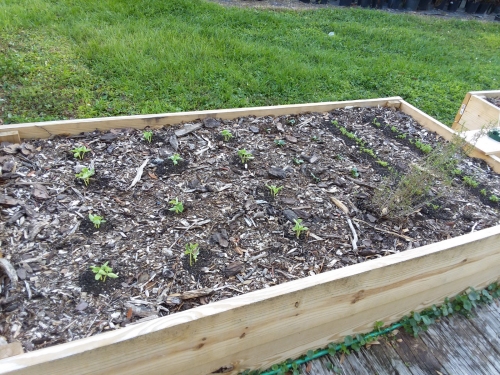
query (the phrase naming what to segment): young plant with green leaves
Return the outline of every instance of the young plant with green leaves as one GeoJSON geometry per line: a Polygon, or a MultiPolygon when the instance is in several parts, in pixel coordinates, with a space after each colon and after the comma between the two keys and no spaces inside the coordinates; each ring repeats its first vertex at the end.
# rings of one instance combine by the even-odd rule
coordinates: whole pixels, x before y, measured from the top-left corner
{"type": "Polygon", "coordinates": [[[254,158],[252,154],[245,149],[242,149],[238,150],[238,155],[240,158],[242,164],[245,164],[250,160],[254,158]]]}
{"type": "Polygon", "coordinates": [[[92,215],[94,214],[89,213],[89,220],[94,224],[95,228],[99,229],[101,224],[105,222],[107,221],[105,220],[104,220],[102,216],[96,215],[92,215]]]}
{"type": "Polygon", "coordinates": [[[85,155],[85,153],[92,151],[86,147],[85,145],[78,147],[71,150],[72,153],[75,158],[83,159],[85,155]]]}
{"type": "Polygon", "coordinates": [[[465,185],[473,188],[477,188],[479,185],[479,183],[473,178],[469,176],[464,176],[463,179],[463,181],[465,185]]]}
{"type": "Polygon", "coordinates": [[[309,228],[302,225],[303,220],[299,218],[294,220],[294,226],[292,229],[295,233],[297,238],[300,238],[300,235],[303,233],[307,232],[309,229],[309,228]]]}
{"type": "Polygon", "coordinates": [[[108,266],[108,261],[99,267],[100,266],[92,266],[90,267],[93,273],[94,271],[95,275],[95,280],[99,281],[100,280],[104,281],[105,283],[107,277],[112,278],[118,278],[118,274],[112,273],[113,269],[112,268],[108,266]]]}
{"type": "Polygon", "coordinates": [[[230,130],[226,129],[225,129],[220,132],[220,133],[223,138],[225,142],[228,142],[232,137],[233,139],[233,135],[230,130]]]}
{"type": "Polygon", "coordinates": [[[194,260],[194,264],[197,260],[197,258],[199,254],[199,245],[196,243],[187,243],[185,246],[185,250],[184,254],[188,255],[189,257],[189,262],[190,266],[192,266],[194,260]]]}
{"type": "Polygon", "coordinates": [[[95,174],[95,170],[92,168],[90,169],[86,167],[84,167],[80,172],[75,175],[76,178],[83,180],[83,181],[87,187],[90,181],[90,177],[91,177],[95,174]]]}
{"type": "Polygon", "coordinates": [[[350,171],[352,177],[357,178],[360,176],[359,172],[356,167],[352,167],[350,171]]]}
{"type": "Polygon", "coordinates": [[[498,203],[500,200],[500,198],[493,194],[489,197],[489,200],[495,203],[498,203]]]}
{"type": "Polygon", "coordinates": [[[305,161],[299,158],[294,157],[293,160],[294,164],[299,165],[303,164],[304,162],[305,161]]]}
{"type": "Polygon", "coordinates": [[[153,132],[150,130],[145,130],[143,133],[143,139],[150,143],[152,142],[153,132]]]}
{"type": "Polygon", "coordinates": [[[282,147],[287,143],[283,140],[281,140],[275,139],[274,142],[277,147],[282,147]]]}
{"type": "Polygon", "coordinates": [[[174,165],[176,165],[180,162],[179,161],[183,160],[180,156],[180,155],[176,153],[172,155],[167,159],[170,159],[174,165]]]}
{"type": "Polygon", "coordinates": [[[266,186],[270,191],[272,196],[275,197],[277,196],[279,192],[283,189],[283,186],[276,187],[278,186],[274,185],[266,185],[266,186]]]}
{"type": "Polygon", "coordinates": [[[176,198],[174,199],[169,201],[169,205],[170,203],[172,206],[169,210],[174,212],[176,214],[182,213],[184,211],[184,207],[183,202],[179,201],[178,198],[176,198]]]}

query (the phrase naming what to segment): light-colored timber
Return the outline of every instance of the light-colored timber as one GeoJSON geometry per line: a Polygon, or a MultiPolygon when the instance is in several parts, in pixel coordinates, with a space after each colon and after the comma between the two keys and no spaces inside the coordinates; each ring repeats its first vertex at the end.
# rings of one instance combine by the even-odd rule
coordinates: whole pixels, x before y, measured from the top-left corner
{"type": "MultiPolygon", "coordinates": [[[[500,226],[491,228],[426,246],[235,297],[118,330],[12,357],[0,361],[0,374],[154,374],[208,374],[222,367],[232,368],[232,375],[247,368],[266,368],[285,359],[298,356],[310,349],[324,346],[329,342],[341,340],[346,335],[371,331],[376,320],[390,324],[413,310],[419,310],[457,294],[470,286],[479,288],[499,279],[500,259],[500,226]]],[[[412,117],[430,131],[436,132],[446,139],[451,139],[455,132],[398,97],[378,99],[208,111],[139,116],[128,116],[94,119],[61,121],[2,126],[3,131],[17,131],[22,139],[36,138],[126,127],[141,129],[147,127],[154,128],[211,117],[230,119],[250,115],[257,116],[323,112],[345,107],[365,107],[386,106],[395,107],[412,117]]],[[[500,158],[475,151],[484,158],[500,172],[500,158]]]]}
{"type": "Polygon", "coordinates": [[[467,93],[461,106],[458,111],[452,126],[453,129],[458,131],[465,130],[478,130],[487,127],[500,127],[500,108],[487,101],[483,98],[500,97],[500,90],[492,90],[490,91],[475,91],[467,93]]]}
{"type": "Polygon", "coordinates": [[[324,346],[330,342],[341,340],[344,336],[371,331],[375,319],[390,324],[413,310],[419,310],[453,296],[469,287],[481,288],[498,279],[500,266],[500,225],[466,235],[295,281],[242,295],[111,332],[13,357],[0,361],[0,374],[49,374],[53,375],[72,374],[183,374],[187,375],[208,374],[222,367],[233,367],[232,374],[247,368],[266,368],[285,359],[298,356],[310,349],[324,346]]]}
{"type": "MultiPolygon", "coordinates": [[[[1,131],[0,134],[0,142],[18,143],[20,143],[20,137],[18,131],[1,131]]],[[[3,127],[0,127],[0,131],[2,128],[3,127]]]]}

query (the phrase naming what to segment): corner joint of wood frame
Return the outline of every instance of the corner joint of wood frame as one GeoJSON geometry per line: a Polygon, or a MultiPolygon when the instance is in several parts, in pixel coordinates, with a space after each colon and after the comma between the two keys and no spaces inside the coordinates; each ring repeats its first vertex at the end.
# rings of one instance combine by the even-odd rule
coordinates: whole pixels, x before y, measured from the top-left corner
{"type": "Polygon", "coordinates": [[[8,131],[6,132],[0,132],[0,142],[19,143],[21,143],[20,138],[18,131],[8,131]]]}
{"type": "Polygon", "coordinates": [[[396,108],[400,108],[401,104],[401,101],[399,100],[391,100],[387,102],[387,107],[396,108]]]}

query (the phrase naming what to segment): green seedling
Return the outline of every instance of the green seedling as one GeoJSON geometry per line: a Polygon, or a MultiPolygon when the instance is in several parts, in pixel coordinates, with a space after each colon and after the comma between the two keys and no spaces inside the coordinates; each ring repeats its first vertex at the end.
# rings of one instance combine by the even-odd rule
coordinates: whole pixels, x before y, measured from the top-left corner
{"type": "Polygon", "coordinates": [[[376,162],[383,167],[387,167],[388,166],[388,162],[383,161],[381,160],[377,160],[376,162]]]}
{"type": "Polygon", "coordinates": [[[321,178],[320,178],[316,176],[311,172],[311,174],[310,172],[311,176],[315,182],[316,183],[317,183],[321,182],[321,178]]]}
{"type": "Polygon", "coordinates": [[[358,178],[360,175],[356,167],[353,167],[350,172],[351,174],[354,178],[358,178]]]}
{"type": "Polygon", "coordinates": [[[199,254],[199,245],[196,243],[187,243],[185,247],[185,254],[188,255],[189,255],[189,259],[190,265],[191,267],[193,264],[193,259],[195,263],[199,254]]]}
{"type": "Polygon", "coordinates": [[[183,203],[176,198],[173,200],[169,201],[169,205],[170,204],[174,207],[172,207],[168,210],[172,211],[177,214],[181,213],[185,210],[184,209],[183,203]]]}
{"type": "Polygon", "coordinates": [[[390,130],[393,132],[397,133],[398,131],[398,130],[395,126],[391,126],[390,130]]]}
{"type": "Polygon", "coordinates": [[[499,202],[500,198],[495,195],[491,195],[489,198],[490,201],[497,203],[499,202]]]}
{"type": "Polygon", "coordinates": [[[184,160],[180,157],[180,155],[176,153],[177,154],[174,154],[168,158],[168,159],[172,160],[173,164],[176,165],[178,164],[180,160],[184,160]]]}
{"type": "Polygon", "coordinates": [[[226,129],[225,129],[220,132],[225,142],[228,142],[232,137],[233,139],[233,135],[230,130],[226,129]]]}
{"type": "Polygon", "coordinates": [[[275,145],[278,147],[282,147],[287,143],[283,140],[276,140],[278,139],[274,140],[275,145]]]}
{"type": "Polygon", "coordinates": [[[94,175],[95,173],[94,169],[89,169],[86,167],[84,167],[81,171],[81,172],[75,175],[76,177],[84,181],[85,185],[88,186],[90,179],[90,177],[94,175]]]}
{"type": "Polygon", "coordinates": [[[333,120],[331,121],[332,125],[337,126],[339,125],[337,124],[339,124],[337,120],[333,120]]]}
{"type": "Polygon", "coordinates": [[[484,197],[485,195],[486,197],[487,193],[486,189],[481,189],[480,192],[484,197]]]}
{"type": "Polygon", "coordinates": [[[415,146],[423,152],[423,153],[428,154],[432,151],[432,146],[429,145],[420,141],[421,140],[417,140],[415,143],[415,146]]]}
{"type": "Polygon", "coordinates": [[[319,137],[315,135],[311,136],[311,141],[315,142],[319,142],[321,141],[320,137],[319,137]]]}
{"type": "Polygon", "coordinates": [[[98,215],[92,215],[90,212],[89,214],[89,220],[94,224],[95,228],[99,228],[102,223],[106,222],[106,220],[102,219],[104,218],[98,215]]]}
{"type": "Polygon", "coordinates": [[[378,122],[377,118],[374,118],[372,122],[375,126],[380,127],[381,125],[379,121],[378,122]]]}
{"type": "Polygon", "coordinates": [[[453,169],[451,173],[453,175],[461,175],[462,171],[459,169],[453,169]]]}
{"type": "Polygon", "coordinates": [[[295,225],[292,229],[295,233],[297,238],[299,238],[302,233],[303,232],[307,232],[309,228],[302,225],[302,219],[295,219],[294,221],[295,225]]]}
{"type": "Polygon", "coordinates": [[[303,164],[304,162],[304,160],[297,158],[293,158],[293,160],[294,164],[299,165],[303,164]]]}
{"type": "Polygon", "coordinates": [[[470,187],[475,188],[479,186],[479,183],[472,178],[473,177],[468,176],[464,176],[463,179],[464,184],[470,187]]]}
{"type": "Polygon", "coordinates": [[[273,197],[276,197],[278,194],[283,188],[283,186],[280,186],[278,187],[274,185],[266,185],[266,186],[270,191],[273,197]]]}
{"type": "Polygon", "coordinates": [[[153,132],[149,130],[143,132],[143,139],[144,139],[150,143],[152,142],[153,132]]]}
{"type": "Polygon", "coordinates": [[[245,164],[250,160],[254,158],[252,154],[244,149],[240,149],[239,151],[238,149],[238,156],[240,157],[242,164],[245,164]]]}
{"type": "Polygon", "coordinates": [[[92,151],[89,149],[85,147],[87,146],[81,146],[71,150],[75,158],[83,159],[85,154],[86,153],[92,151]]]}
{"type": "Polygon", "coordinates": [[[114,278],[118,278],[118,274],[116,274],[112,272],[112,268],[108,266],[108,262],[105,262],[102,266],[98,267],[99,266],[92,266],[90,267],[93,273],[94,271],[95,275],[95,280],[99,281],[101,278],[104,283],[106,281],[106,277],[114,278]]]}

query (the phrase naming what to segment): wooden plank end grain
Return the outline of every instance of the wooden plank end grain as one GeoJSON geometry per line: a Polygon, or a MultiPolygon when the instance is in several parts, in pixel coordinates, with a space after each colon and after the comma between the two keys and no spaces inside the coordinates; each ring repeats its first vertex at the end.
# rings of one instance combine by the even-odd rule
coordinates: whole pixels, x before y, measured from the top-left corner
{"type": "Polygon", "coordinates": [[[15,144],[17,143],[19,144],[20,143],[20,139],[19,132],[17,131],[0,131],[0,142],[7,142],[15,144]]]}

